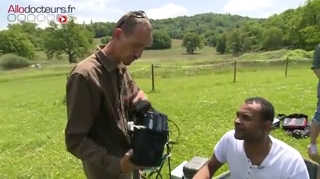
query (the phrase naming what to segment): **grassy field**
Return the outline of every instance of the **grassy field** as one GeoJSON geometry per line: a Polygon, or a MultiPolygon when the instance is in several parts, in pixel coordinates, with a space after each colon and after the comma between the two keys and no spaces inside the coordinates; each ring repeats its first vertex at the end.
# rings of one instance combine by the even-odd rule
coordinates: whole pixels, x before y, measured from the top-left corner
{"type": "MultiPolygon", "coordinates": [[[[148,50],[144,52],[143,56],[129,68],[134,71],[138,69],[149,67],[153,64],[162,67],[161,69],[157,69],[157,72],[160,71],[160,77],[168,77],[171,75],[165,72],[173,69],[180,71],[174,74],[175,77],[179,72],[179,75],[197,75],[199,71],[203,71],[203,67],[200,68],[196,67],[195,70],[187,70],[177,68],[177,66],[189,66],[213,64],[212,66],[205,68],[206,71],[214,69],[218,71],[221,65],[213,65],[215,64],[228,63],[228,72],[233,71],[233,66],[230,64],[237,60],[237,66],[244,66],[249,67],[254,70],[258,70],[262,68],[272,69],[277,68],[284,68],[286,58],[289,57],[289,66],[300,64],[310,64],[310,61],[305,59],[313,52],[306,52],[299,50],[292,51],[288,50],[281,50],[259,53],[246,53],[236,57],[229,54],[225,55],[216,54],[215,48],[211,47],[205,47],[201,50],[197,50],[195,54],[191,55],[185,54],[185,50],[181,47],[181,40],[172,40],[172,48],[168,50],[148,50]],[[252,62],[254,61],[260,61],[258,62],[252,62]]],[[[38,52],[35,63],[41,63],[43,68],[41,69],[28,68],[15,70],[6,71],[0,70],[0,82],[3,81],[22,79],[26,79],[38,77],[51,76],[65,76],[72,68],[75,64],[68,64],[65,56],[62,61],[52,60],[48,60],[43,52],[38,52]]],[[[150,71],[143,70],[142,73],[137,73],[139,77],[150,77],[150,71]]],[[[222,71],[226,71],[225,67],[222,71]]],[[[244,69],[248,71],[248,68],[244,69]]]]}
{"type": "MultiPolygon", "coordinates": [[[[283,50],[272,52],[246,54],[237,58],[243,61],[254,60],[266,60],[265,63],[242,62],[237,64],[237,82],[233,83],[234,57],[226,55],[216,55],[213,48],[207,47],[195,55],[184,55],[179,41],[175,41],[174,49],[163,51],[146,51],[143,58],[135,63],[130,69],[138,84],[148,95],[155,107],[167,114],[171,119],[177,123],[181,131],[181,138],[179,144],[173,147],[172,164],[173,168],[183,161],[191,159],[195,155],[209,157],[212,153],[214,145],[224,133],[233,128],[233,120],[237,109],[244,99],[251,96],[262,96],[270,100],[275,106],[278,113],[304,113],[312,116],[316,102],[316,78],[309,69],[310,61],[296,62],[290,60],[287,79],[285,76],[285,61],[270,62],[270,59],[279,59],[289,51],[283,50]],[[155,64],[155,91],[151,91],[151,81],[150,68],[151,64],[155,64]],[[229,64],[218,65],[221,63],[229,64]]],[[[64,129],[66,122],[66,109],[62,102],[65,90],[66,75],[74,65],[49,61],[43,64],[43,68],[39,69],[30,68],[21,70],[0,71],[0,178],[12,179],[21,178],[37,178],[56,179],[61,178],[80,179],[84,178],[81,165],[71,154],[67,153],[64,144],[64,129]]],[[[283,140],[299,150],[303,156],[306,156],[306,149],[309,139],[295,140],[288,136],[281,130],[272,131],[273,136],[283,140]]],[[[224,166],[218,173],[224,172],[228,168],[224,166]]],[[[167,174],[166,166],[162,174],[167,174]]]]}
{"type": "MultiPolygon", "coordinates": [[[[267,70],[257,70],[243,71],[238,73],[237,83],[232,83],[232,71],[221,73],[208,72],[194,76],[177,75],[177,70],[165,71],[172,74],[169,78],[157,78],[155,92],[151,92],[150,78],[136,78],[137,83],[147,92],[150,99],[158,109],[166,113],[179,125],[181,132],[181,142],[173,148],[172,160],[174,167],[184,160],[188,160],[195,155],[209,157],[213,150],[214,145],[225,132],[233,128],[233,122],[235,111],[246,97],[253,96],[262,96],[272,101],[276,108],[278,113],[288,113],[300,112],[312,115],[315,108],[316,98],[316,79],[308,67],[299,65],[291,68],[288,77],[284,78],[283,68],[271,68],[267,70]]],[[[41,77],[16,80],[8,80],[0,82],[0,129],[0,178],[80,178],[84,178],[79,161],[66,152],[64,144],[64,135],[63,131],[66,123],[66,112],[62,100],[65,90],[65,76],[45,76],[41,77]]],[[[309,139],[296,140],[289,137],[280,129],[271,134],[285,141],[297,149],[306,157],[306,148],[309,139]]],[[[226,170],[225,166],[220,172],[226,170]]]]}
{"type": "MultiPolygon", "coordinates": [[[[197,49],[193,55],[189,55],[185,53],[185,49],[181,47],[182,40],[172,39],[172,48],[167,50],[148,50],[144,51],[143,56],[137,63],[142,64],[158,63],[175,64],[180,64],[182,63],[187,64],[191,64],[195,62],[200,63],[206,63],[214,61],[237,60],[260,60],[281,59],[285,59],[287,56],[291,59],[297,59],[310,58],[314,52],[305,52],[302,50],[297,50],[293,51],[284,49],[275,51],[251,53],[246,53],[235,57],[229,54],[221,55],[217,53],[214,47],[210,47],[206,46],[202,49],[197,49]]],[[[36,56],[36,61],[40,62],[46,65],[48,64],[58,66],[56,65],[66,64],[67,56],[62,56],[63,61],[52,60],[48,60],[44,52],[38,52],[36,56]]],[[[96,38],[95,43],[99,45],[100,40],[96,38]]]]}

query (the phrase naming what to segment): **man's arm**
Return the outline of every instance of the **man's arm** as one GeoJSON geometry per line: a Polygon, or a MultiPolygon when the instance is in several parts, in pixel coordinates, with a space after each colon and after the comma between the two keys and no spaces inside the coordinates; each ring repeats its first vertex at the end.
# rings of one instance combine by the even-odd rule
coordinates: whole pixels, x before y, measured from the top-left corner
{"type": "Polygon", "coordinates": [[[194,179],[211,179],[215,173],[223,164],[224,163],[219,162],[215,155],[216,154],[213,154],[207,163],[207,164],[202,167],[196,174],[193,178],[194,179]]]}
{"type": "Polygon", "coordinates": [[[93,82],[88,79],[83,75],[78,73],[73,73],[69,78],[66,89],[67,91],[66,97],[67,101],[67,117],[68,119],[65,131],[65,139],[67,150],[79,159],[88,161],[96,165],[102,169],[108,172],[118,174],[120,173],[120,158],[108,155],[107,151],[88,138],[87,135],[93,123],[94,117],[98,114],[100,101],[99,95],[99,91],[94,91],[93,85],[89,86],[93,82]]]}
{"type": "Polygon", "coordinates": [[[227,147],[228,141],[229,136],[233,135],[232,131],[229,131],[221,138],[215,146],[214,148],[214,152],[213,154],[206,165],[203,166],[196,174],[193,178],[194,179],[211,179],[217,170],[226,162],[227,162],[227,147]]]}
{"type": "Polygon", "coordinates": [[[312,68],[311,68],[314,72],[316,76],[320,79],[320,44],[318,44],[315,48],[313,58],[312,68]]]}

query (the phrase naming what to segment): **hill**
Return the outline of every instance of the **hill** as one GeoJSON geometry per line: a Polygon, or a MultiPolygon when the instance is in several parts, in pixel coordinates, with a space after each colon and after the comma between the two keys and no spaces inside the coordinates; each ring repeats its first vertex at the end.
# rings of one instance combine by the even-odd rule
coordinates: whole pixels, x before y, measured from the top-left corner
{"type": "MultiPolygon", "coordinates": [[[[279,14],[275,14],[267,18],[257,18],[243,17],[238,15],[211,13],[207,13],[190,16],[184,16],[173,18],[158,20],[151,20],[155,31],[163,31],[169,35],[172,39],[183,39],[184,35],[189,32],[193,32],[203,37],[205,46],[216,47],[218,52],[223,53],[227,53],[240,54],[248,52],[270,51],[284,48],[289,49],[301,49],[309,51],[313,49],[320,41],[320,27],[317,22],[320,22],[320,0],[307,1],[303,6],[293,9],[288,9],[279,14]]],[[[111,36],[114,28],[115,24],[110,22],[98,22],[89,24],[87,28],[94,32],[95,39],[106,36],[111,36]]]]}
{"type": "MultiPolygon", "coordinates": [[[[286,51],[295,50],[299,50],[293,53],[307,54],[303,57],[309,58],[311,52],[320,41],[320,27],[318,22],[320,22],[320,0],[308,0],[305,5],[295,9],[289,9],[265,19],[243,17],[238,15],[209,13],[158,20],[151,20],[154,28],[154,44],[161,44],[163,48],[150,48],[144,55],[147,59],[157,58],[161,55],[169,60],[176,59],[189,59],[200,58],[213,59],[215,54],[222,54],[231,57],[238,57],[250,53],[257,53],[281,50],[281,58],[286,51]],[[179,39],[183,44],[178,45],[172,44],[170,39],[179,39]],[[194,54],[194,50],[199,55],[196,57],[188,54],[194,54]],[[159,49],[171,49],[164,51],[159,51],[159,49]],[[151,49],[158,49],[151,53],[151,49]]],[[[49,28],[43,29],[38,28],[36,24],[28,23],[13,24],[8,26],[8,30],[4,31],[0,31],[0,49],[3,54],[13,53],[16,55],[31,59],[39,59],[39,54],[45,54],[45,60],[53,58],[56,59],[66,59],[71,63],[76,62],[91,53],[99,41],[93,39],[109,39],[116,25],[111,22],[98,22],[87,24],[78,24],[71,21],[67,24],[59,25],[52,23],[49,28]],[[11,43],[15,41],[18,43],[11,43]]],[[[9,56],[4,60],[6,64],[12,67],[13,63],[11,59],[16,57],[9,56]]],[[[28,64],[27,60],[19,59],[15,63],[23,62],[21,66],[24,66],[28,64]]]]}
{"type": "MultiPolygon", "coordinates": [[[[144,58],[149,60],[162,58],[173,59],[197,59],[199,58],[208,60],[213,59],[228,59],[235,56],[239,59],[276,59],[285,58],[288,56],[296,58],[311,58],[313,53],[312,51],[316,45],[320,42],[320,36],[315,35],[320,29],[316,24],[320,21],[320,11],[316,11],[317,7],[320,7],[319,0],[315,0],[295,9],[288,9],[279,14],[275,14],[267,18],[253,18],[236,15],[227,14],[207,13],[190,16],[186,16],[157,20],[151,20],[155,31],[164,31],[173,39],[183,39],[184,33],[193,32],[203,37],[205,47],[200,51],[198,56],[181,56],[183,49],[178,45],[172,45],[172,50],[161,51],[145,51],[144,58]],[[229,55],[217,56],[217,52],[229,55]],[[316,17],[314,19],[309,17],[316,17]]],[[[112,35],[114,23],[106,22],[98,22],[87,26],[93,27],[94,34],[98,38],[105,35],[112,35]],[[101,29],[108,29],[104,34],[100,34],[101,29]]],[[[174,44],[176,44],[178,40],[173,40],[174,44]]]]}
{"type": "MultiPolygon", "coordinates": [[[[243,17],[238,15],[225,14],[209,13],[205,13],[192,16],[182,16],[174,18],[155,20],[151,19],[151,21],[155,30],[164,30],[169,34],[172,39],[182,39],[184,34],[191,31],[195,32],[199,34],[203,34],[209,31],[213,30],[218,32],[222,32],[236,28],[248,23],[255,22],[259,23],[265,21],[265,19],[259,19],[247,17],[243,17]]],[[[113,30],[116,23],[110,22],[98,22],[89,24],[89,29],[94,31],[95,38],[100,38],[106,36],[112,36],[113,30]]]]}

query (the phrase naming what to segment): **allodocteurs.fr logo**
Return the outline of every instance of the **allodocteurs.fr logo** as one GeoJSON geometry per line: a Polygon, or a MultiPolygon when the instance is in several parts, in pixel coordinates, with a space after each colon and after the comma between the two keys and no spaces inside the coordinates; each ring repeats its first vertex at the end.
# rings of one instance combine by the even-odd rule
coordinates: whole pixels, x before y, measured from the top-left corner
{"type": "Polygon", "coordinates": [[[62,24],[67,23],[70,18],[76,18],[72,15],[76,9],[76,8],[70,5],[65,7],[61,6],[54,7],[40,6],[32,6],[30,5],[26,6],[14,5],[10,5],[8,9],[8,14],[7,18],[8,22],[23,22],[40,23],[54,21],[62,24]]]}

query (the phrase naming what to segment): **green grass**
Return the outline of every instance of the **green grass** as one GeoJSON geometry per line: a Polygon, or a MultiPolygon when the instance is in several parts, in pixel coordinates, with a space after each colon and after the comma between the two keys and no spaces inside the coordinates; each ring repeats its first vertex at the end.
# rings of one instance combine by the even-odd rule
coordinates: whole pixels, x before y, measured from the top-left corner
{"type": "MultiPolygon", "coordinates": [[[[309,65],[294,65],[289,68],[288,77],[284,78],[284,66],[264,68],[240,66],[237,75],[237,82],[233,83],[232,66],[212,69],[190,70],[174,68],[156,68],[156,92],[150,92],[151,88],[150,75],[142,75],[142,71],[136,73],[136,80],[143,90],[147,92],[149,99],[153,102],[154,106],[165,113],[180,126],[181,133],[181,142],[173,148],[172,165],[174,167],[184,160],[190,160],[194,155],[209,157],[212,153],[214,145],[224,133],[233,128],[233,121],[235,112],[244,99],[250,96],[262,96],[268,99],[275,105],[277,113],[305,113],[312,117],[316,102],[316,86],[317,80],[314,75],[309,69],[309,65]]],[[[36,76],[24,78],[22,77],[36,74],[33,70],[22,72],[1,73],[0,79],[7,79],[0,82],[0,167],[0,178],[14,179],[19,178],[68,178],[73,179],[84,178],[80,162],[68,153],[66,151],[64,143],[64,129],[66,122],[66,110],[62,102],[65,90],[65,73],[69,68],[63,70],[47,69],[38,70],[36,76]],[[53,76],[47,75],[55,72],[62,75],[53,76]]],[[[306,149],[309,139],[296,140],[289,137],[281,130],[276,130],[271,135],[283,140],[301,152],[302,156],[306,156],[306,149]]],[[[219,173],[225,171],[227,167],[223,167],[219,173]]],[[[164,174],[168,171],[164,168],[164,174]]]]}
{"type": "MultiPolygon", "coordinates": [[[[316,101],[316,79],[309,69],[310,61],[295,61],[309,56],[311,52],[306,53],[300,50],[291,51],[283,50],[260,53],[247,53],[237,57],[229,55],[218,55],[213,47],[206,47],[192,55],[186,55],[180,40],[173,40],[173,48],[168,50],[155,50],[145,51],[142,58],[133,64],[130,68],[132,75],[141,87],[148,95],[154,106],[166,113],[179,125],[181,132],[181,141],[173,150],[173,168],[183,161],[191,159],[195,155],[209,157],[215,144],[224,133],[233,128],[233,120],[235,111],[246,97],[259,95],[271,100],[276,107],[278,113],[287,113],[302,112],[311,116],[314,110],[316,101]],[[155,64],[155,92],[151,92],[151,64],[155,64]],[[285,56],[290,56],[288,71],[288,77],[284,79],[285,73],[285,56]],[[237,65],[236,83],[233,83],[234,60],[238,60],[237,65]],[[251,60],[263,60],[266,62],[248,62],[251,60]],[[269,61],[275,59],[281,59],[281,61],[269,61]],[[223,65],[219,63],[229,63],[223,65]],[[205,65],[200,67],[196,65],[205,65]]],[[[67,64],[66,61],[47,60],[43,52],[39,52],[37,61],[42,63],[43,69],[30,68],[6,71],[0,71],[0,178],[14,179],[19,178],[84,178],[81,165],[78,160],[66,152],[63,132],[66,122],[66,110],[62,102],[65,91],[66,74],[71,70],[74,64],[67,64]]],[[[308,138],[297,141],[285,135],[283,131],[279,130],[272,134],[298,149],[305,157],[308,138]]],[[[164,167],[164,174],[168,171],[164,167]]],[[[220,173],[226,170],[225,166],[220,173]]]]}
{"type": "MultiPolygon", "coordinates": [[[[157,70],[157,75],[160,67],[160,75],[168,76],[164,72],[174,68],[178,71],[185,71],[181,74],[186,74],[190,73],[194,76],[199,70],[201,71],[205,70],[206,71],[214,69],[215,70],[221,71],[220,69],[223,65],[222,71],[226,71],[226,67],[228,69],[227,71],[233,70],[234,66],[234,60],[223,60],[225,61],[213,60],[214,61],[197,59],[190,61],[191,60],[169,61],[162,60],[160,61],[144,61],[138,60],[128,68],[133,71],[149,68],[149,70],[143,70],[141,75],[140,71],[138,76],[150,77],[151,65],[153,64],[157,70]],[[198,67],[201,66],[201,68],[198,67]]],[[[43,64],[41,69],[28,67],[20,69],[12,70],[0,70],[0,82],[5,81],[34,78],[40,78],[44,76],[64,76],[71,71],[71,69],[77,64],[43,64]]],[[[262,68],[272,69],[275,68],[280,68],[284,69],[286,64],[286,60],[280,60],[268,60],[256,61],[238,60],[236,65],[238,69],[242,70],[244,66],[246,71],[250,69],[253,70],[258,70],[262,68]]],[[[289,69],[293,66],[309,64],[311,65],[311,60],[289,60],[288,67],[289,69]]]]}

